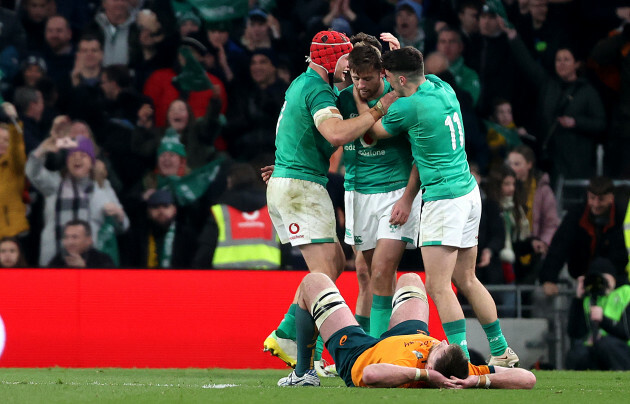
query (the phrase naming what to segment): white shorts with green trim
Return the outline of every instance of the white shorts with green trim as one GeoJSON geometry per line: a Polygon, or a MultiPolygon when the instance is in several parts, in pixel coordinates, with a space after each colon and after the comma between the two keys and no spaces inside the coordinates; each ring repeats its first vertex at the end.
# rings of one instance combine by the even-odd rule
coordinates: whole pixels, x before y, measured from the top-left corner
{"type": "Polygon", "coordinates": [[[270,217],[282,243],[289,243],[293,246],[316,243],[338,242],[336,234],[336,220],[333,206],[327,191],[322,185],[309,181],[291,178],[284,178],[272,177],[269,181],[267,189],[267,200],[270,217]]]}
{"type": "Polygon", "coordinates": [[[404,195],[405,187],[397,190],[385,193],[369,194],[364,194],[354,191],[346,191],[344,196],[345,204],[346,227],[344,241],[350,245],[354,245],[357,250],[363,251],[375,248],[378,239],[389,239],[405,241],[407,249],[417,249],[420,224],[421,197],[420,193],[415,199],[407,222],[402,225],[393,225],[389,222],[393,206],[404,195]]]}
{"type": "Polygon", "coordinates": [[[478,243],[478,235],[481,212],[481,200],[478,185],[471,192],[461,197],[450,199],[445,199],[425,202],[422,209],[420,231],[420,246],[442,245],[463,248],[475,247],[478,243]]]}

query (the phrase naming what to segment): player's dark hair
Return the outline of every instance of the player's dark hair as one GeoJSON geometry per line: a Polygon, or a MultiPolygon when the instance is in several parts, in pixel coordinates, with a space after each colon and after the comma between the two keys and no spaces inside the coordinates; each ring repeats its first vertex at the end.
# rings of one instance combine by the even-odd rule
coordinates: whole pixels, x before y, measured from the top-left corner
{"type": "Polygon", "coordinates": [[[379,40],[375,37],[371,35],[360,32],[350,37],[349,39],[353,47],[362,42],[365,44],[374,46],[382,53],[382,45],[379,40]]]}
{"type": "Polygon", "coordinates": [[[447,378],[454,376],[460,379],[466,379],[469,375],[469,371],[468,360],[460,346],[452,343],[448,348],[444,354],[436,361],[433,369],[437,371],[447,378]]]}
{"type": "Polygon", "coordinates": [[[422,77],[424,74],[424,62],[422,52],[410,46],[388,52],[383,55],[383,67],[388,71],[404,73],[412,79],[422,77]]]}
{"type": "Polygon", "coordinates": [[[366,73],[375,70],[381,71],[383,67],[382,66],[381,56],[379,51],[370,45],[356,46],[350,53],[348,57],[348,66],[350,70],[359,73],[366,73]]]}

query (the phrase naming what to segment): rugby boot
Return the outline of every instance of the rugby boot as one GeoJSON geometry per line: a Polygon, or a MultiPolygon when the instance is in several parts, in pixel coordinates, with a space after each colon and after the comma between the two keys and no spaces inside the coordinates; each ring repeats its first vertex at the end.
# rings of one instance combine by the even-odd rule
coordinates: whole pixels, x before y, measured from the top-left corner
{"type": "Polygon", "coordinates": [[[324,359],[322,359],[318,361],[314,361],[314,368],[318,376],[323,378],[324,377],[336,377],[337,375],[336,370],[334,373],[329,371],[328,369],[332,366],[334,369],[335,365],[329,365],[328,364],[324,359]]]}
{"type": "Polygon", "coordinates": [[[277,337],[275,329],[265,340],[263,351],[265,352],[269,352],[283,361],[290,367],[295,368],[297,361],[297,345],[294,340],[277,337]]]}
{"type": "Polygon", "coordinates": [[[315,370],[310,368],[303,376],[297,376],[294,369],[287,377],[282,378],[278,381],[277,385],[282,387],[293,386],[320,386],[320,380],[315,370]]]}
{"type": "Polygon", "coordinates": [[[520,362],[519,358],[513,350],[509,346],[502,355],[498,356],[491,356],[488,362],[489,367],[490,366],[514,367],[518,367],[520,362]]]}

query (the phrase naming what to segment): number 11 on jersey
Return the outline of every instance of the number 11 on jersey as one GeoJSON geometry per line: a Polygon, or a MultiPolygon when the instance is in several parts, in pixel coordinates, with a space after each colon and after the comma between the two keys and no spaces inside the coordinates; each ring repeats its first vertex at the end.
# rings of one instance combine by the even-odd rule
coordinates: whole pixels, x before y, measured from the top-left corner
{"type": "Polygon", "coordinates": [[[457,125],[459,134],[460,147],[464,147],[464,135],[463,126],[459,116],[456,111],[451,118],[450,114],[445,121],[445,125],[449,127],[451,135],[452,150],[456,150],[457,145],[454,123],[454,121],[457,125]]]}

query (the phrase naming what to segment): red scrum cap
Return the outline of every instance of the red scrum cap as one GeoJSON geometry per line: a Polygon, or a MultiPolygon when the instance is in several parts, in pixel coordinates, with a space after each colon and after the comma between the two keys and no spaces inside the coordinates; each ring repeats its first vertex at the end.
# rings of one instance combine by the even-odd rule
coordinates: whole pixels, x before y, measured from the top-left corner
{"type": "Polygon", "coordinates": [[[329,73],[334,73],[339,59],[344,55],[348,54],[353,49],[349,39],[345,34],[334,31],[319,31],[314,37],[311,43],[309,61],[324,68],[329,73]]]}

